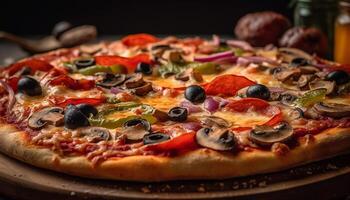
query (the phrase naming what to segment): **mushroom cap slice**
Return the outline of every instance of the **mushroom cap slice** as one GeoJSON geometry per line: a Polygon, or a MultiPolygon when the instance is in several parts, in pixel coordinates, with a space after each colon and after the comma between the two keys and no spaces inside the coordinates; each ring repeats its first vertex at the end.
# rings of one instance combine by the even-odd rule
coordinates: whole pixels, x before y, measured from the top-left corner
{"type": "Polygon", "coordinates": [[[316,80],[309,83],[309,88],[312,90],[321,88],[325,88],[327,90],[326,94],[330,94],[335,90],[336,86],[335,82],[333,81],[326,81],[320,80],[316,80]]]}
{"type": "Polygon", "coordinates": [[[335,103],[327,103],[321,102],[314,105],[313,108],[315,110],[322,115],[328,116],[329,117],[336,118],[349,117],[350,115],[350,105],[341,104],[335,103]]]}
{"type": "Polygon", "coordinates": [[[291,126],[287,123],[283,122],[274,127],[267,126],[263,125],[255,126],[255,128],[251,131],[249,135],[249,139],[255,143],[262,146],[270,146],[275,143],[278,142],[282,143],[287,141],[291,138],[293,134],[293,130],[291,126]]]}
{"type": "Polygon", "coordinates": [[[63,114],[64,110],[62,108],[58,107],[48,107],[41,110],[35,112],[29,117],[28,124],[29,127],[34,129],[38,129],[43,127],[47,124],[50,123],[57,126],[63,123],[63,114]]]}
{"type": "Polygon", "coordinates": [[[138,96],[144,96],[148,94],[149,92],[153,91],[152,83],[148,82],[143,85],[139,87],[132,89],[133,93],[134,93],[138,96]]]}
{"type": "Polygon", "coordinates": [[[219,127],[214,127],[212,128],[203,128],[197,131],[196,136],[196,140],[198,144],[204,147],[206,147],[214,150],[223,151],[233,150],[236,146],[236,140],[233,133],[227,129],[217,128],[219,127]]]}
{"type": "Polygon", "coordinates": [[[133,74],[127,81],[126,80],[124,84],[126,88],[131,89],[143,86],[145,83],[143,79],[143,78],[142,74],[138,73],[135,73],[137,74],[133,74]]]}
{"type": "Polygon", "coordinates": [[[91,142],[108,141],[111,137],[109,130],[105,128],[99,127],[83,127],[85,128],[81,128],[77,129],[78,136],[82,137],[86,137],[90,143],[91,142]]]}
{"type": "Polygon", "coordinates": [[[103,87],[108,88],[114,87],[122,84],[126,79],[126,75],[124,74],[118,74],[116,75],[108,73],[98,73],[98,75],[100,78],[101,79],[96,82],[96,85],[103,87]]]}
{"type": "Polygon", "coordinates": [[[202,116],[204,117],[200,117],[200,121],[204,126],[213,127],[211,126],[216,126],[222,128],[228,128],[232,126],[232,123],[231,123],[224,119],[220,117],[214,116],[202,116]]]}
{"type": "Polygon", "coordinates": [[[151,127],[150,123],[146,120],[137,118],[138,119],[132,119],[127,121],[123,124],[124,130],[122,131],[128,140],[137,141],[137,140],[141,140],[143,139],[145,135],[149,134],[151,131],[151,127]]]}

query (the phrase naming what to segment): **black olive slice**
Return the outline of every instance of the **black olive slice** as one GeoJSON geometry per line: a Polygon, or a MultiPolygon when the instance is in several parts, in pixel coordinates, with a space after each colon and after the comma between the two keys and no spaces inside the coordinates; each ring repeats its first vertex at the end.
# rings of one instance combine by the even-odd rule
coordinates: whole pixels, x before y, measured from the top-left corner
{"type": "Polygon", "coordinates": [[[75,60],[74,63],[78,70],[79,69],[80,69],[95,65],[95,61],[94,58],[87,58],[83,59],[75,60]]]}
{"type": "Polygon", "coordinates": [[[90,117],[91,115],[94,116],[98,114],[98,110],[93,106],[92,105],[83,103],[84,104],[79,104],[75,106],[87,117],[90,117]]]}
{"type": "Polygon", "coordinates": [[[170,139],[170,136],[163,133],[150,133],[152,134],[148,134],[144,136],[143,140],[143,144],[145,145],[154,144],[166,141],[170,139]]]}
{"type": "Polygon", "coordinates": [[[188,112],[186,108],[179,107],[176,107],[172,108],[168,113],[168,117],[169,115],[170,120],[177,122],[182,122],[187,120],[188,112]]]}
{"type": "Polygon", "coordinates": [[[75,129],[81,127],[89,126],[90,124],[87,117],[75,106],[73,105],[68,105],[65,112],[64,117],[64,126],[67,128],[71,129],[75,129]]]}
{"type": "Polygon", "coordinates": [[[42,95],[42,88],[40,84],[37,80],[33,78],[28,76],[23,76],[25,77],[20,78],[18,82],[18,91],[21,93],[25,94],[29,96],[37,96],[42,95]]]}

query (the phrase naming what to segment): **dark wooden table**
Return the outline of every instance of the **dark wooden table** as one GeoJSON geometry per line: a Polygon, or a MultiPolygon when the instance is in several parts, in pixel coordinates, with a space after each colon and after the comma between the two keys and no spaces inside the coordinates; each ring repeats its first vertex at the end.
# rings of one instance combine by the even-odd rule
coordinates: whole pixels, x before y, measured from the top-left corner
{"type": "MultiPolygon", "coordinates": [[[[22,199],[96,199],[113,199],[117,198],[128,199],[142,198],[151,199],[206,199],[210,198],[245,199],[315,199],[348,200],[347,196],[350,195],[350,155],[345,155],[324,161],[318,162],[281,172],[271,174],[252,176],[219,181],[180,181],[160,183],[136,183],[128,182],[95,180],[73,177],[32,167],[0,154],[0,194],[7,197],[22,199]]],[[[17,59],[27,55],[17,47],[7,43],[0,43],[0,66],[17,59]]]]}

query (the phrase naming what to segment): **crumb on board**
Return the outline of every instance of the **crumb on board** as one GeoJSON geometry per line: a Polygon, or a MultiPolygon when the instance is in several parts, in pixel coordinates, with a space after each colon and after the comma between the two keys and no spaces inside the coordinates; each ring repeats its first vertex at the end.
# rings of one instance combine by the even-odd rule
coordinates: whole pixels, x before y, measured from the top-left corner
{"type": "Polygon", "coordinates": [[[141,190],[143,193],[150,193],[151,192],[149,188],[147,187],[142,187],[141,190]]]}
{"type": "Polygon", "coordinates": [[[199,186],[197,189],[198,192],[205,192],[206,191],[204,187],[203,186],[199,186]]]}
{"type": "Polygon", "coordinates": [[[266,187],[267,185],[266,181],[262,181],[260,182],[259,182],[258,186],[261,187],[266,187]]]}

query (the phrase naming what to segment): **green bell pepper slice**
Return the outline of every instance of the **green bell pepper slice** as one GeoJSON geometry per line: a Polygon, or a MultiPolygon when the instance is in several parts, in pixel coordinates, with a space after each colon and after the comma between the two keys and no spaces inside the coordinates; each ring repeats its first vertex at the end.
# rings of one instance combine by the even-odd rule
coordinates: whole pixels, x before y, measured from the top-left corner
{"type": "Polygon", "coordinates": [[[96,118],[89,118],[90,125],[92,126],[105,127],[103,128],[114,129],[123,126],[124,123],[132,119],[137,119],[139,118],[147,120],[150,124],[153,124],[157,122],[157,119],[153,116],[150,114],[142,114],[144,115],[136,116],[137,115],[129,116],[124,118],[114,119],[96,118]]]}
{"type": "Polygon", "coordinates": [[[195,71],[200,73],[201,74],[208,75],[217,73],[219,70],[219,65],[214,63],[208,62],[204,63],[194,63],[189,66],[192,67],[195,71]]]}
{"type": "Polygon", "coordinates": [[[85,75],[94,75],[95,73],[102,72],[112,73],[114,74],[127,73],[127,69],[123,66],[121,65],[103,66],[97,65],[92,66],[88,67],[78,70],[78,73],[85,75]]]}
{"type": "Polygon", "coordinates": [[[318,89],[312,90],[307,92],[300,97],[296,99],[293,103],[295,105],[299,107],[307,107],[319,102],[323,101],[325,98],[327,91],[328,90],[324,88],[320,88],[318,89]]]}

